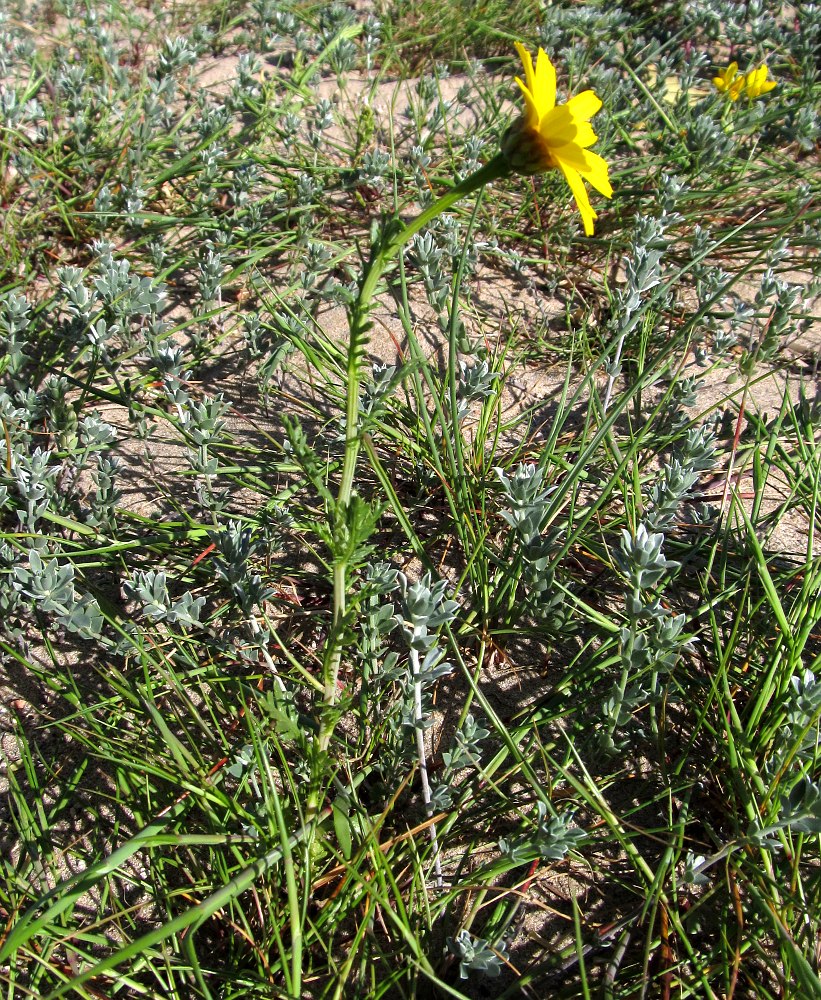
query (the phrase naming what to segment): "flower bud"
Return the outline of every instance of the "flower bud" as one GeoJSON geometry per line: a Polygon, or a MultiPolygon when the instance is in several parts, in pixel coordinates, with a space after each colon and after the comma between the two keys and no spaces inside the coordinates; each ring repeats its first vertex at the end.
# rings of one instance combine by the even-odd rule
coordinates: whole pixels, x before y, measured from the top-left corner
{"type": "Polygon", "coordinates": [[[528,124],[525,116],[520,116],[507,130],[502,141],[501,150],[512,171],[519,174],[532,175],[554,168],[556,164],[546,143],[539,132],[528,124]]]}

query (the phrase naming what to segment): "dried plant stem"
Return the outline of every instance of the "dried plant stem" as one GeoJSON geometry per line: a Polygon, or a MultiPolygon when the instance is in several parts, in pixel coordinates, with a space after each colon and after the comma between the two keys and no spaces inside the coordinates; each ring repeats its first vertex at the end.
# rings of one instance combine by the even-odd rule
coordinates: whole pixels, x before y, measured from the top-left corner
{"type": "Polygon", "coordinates": [[[430,821],[429,834],[434,862],[434,871],[436,879],[437,888],[442,888],[443,884],[441,864],[436,826],[432,820],[433,812],[431,791],[428,776],[427,760],[423,727],[422,694],[421,674],[418,650],[410,649],[410,659],[412,670],[414,698],[414,716],[417,750],[420,778],[426,814],[430,821]]]}

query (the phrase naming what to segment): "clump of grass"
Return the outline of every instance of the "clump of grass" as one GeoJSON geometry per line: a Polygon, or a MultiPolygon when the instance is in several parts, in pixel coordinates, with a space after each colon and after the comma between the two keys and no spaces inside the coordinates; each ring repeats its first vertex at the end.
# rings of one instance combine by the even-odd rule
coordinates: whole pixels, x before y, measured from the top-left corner
{"type": "Polygon", "coordinates": [[[515,0],[514,4],[491,0],[478,4],[470,0],[459,0],[446,4],[438,4],[425,0],[399,0],[399,2],[383,4],[379,15],[383,18],[386,55],[413,71],[429,67],[433,60],[460,65],[470,58],[490,58],[510,55],[510,40],[520,34],[522,25],[536,26],[545,18],[540,5],[532,0],[515,0]]]}
{"type": "Polygon", "coordinates": [[[816,7],[799,3],[794,24],[774,5],[602,9],[572,4],[498,11],[493,5],[398,5],[360,14],[345,6],[258,0],[175,12],[173,23],[139,6],[19,4],[1,20],[0,178],[6,251],[0,283],[2,470],[0,475],[4,826],[0,884],[0,976],[10,996],[268,997],[273,996],[816,996],[821,818],[818,503],[821,456],[813,361],[818,270],[816,7]],[[560,176],[505,181],[442,215],[400,248],[397,226],[492,158],[510,118],[511,77],[496,73],[517,37],[552,50],[568,94],[592,85],[605,103],[596,127],[616,190],[586,241],[560,176]],[[778,87],[761,98],[731,102],[710,85],[731,55],[744,72],[766,61],[778,87]],[[411,63],[435,68],[386,91],[386,69],[411,63]],[[439,62],[477,55],[456,87],[439,62]],[[353,347],[333,322],[347,311],[358,337],[353,347]],[[430,38],[433,14],[460,30],[430,38]]]}

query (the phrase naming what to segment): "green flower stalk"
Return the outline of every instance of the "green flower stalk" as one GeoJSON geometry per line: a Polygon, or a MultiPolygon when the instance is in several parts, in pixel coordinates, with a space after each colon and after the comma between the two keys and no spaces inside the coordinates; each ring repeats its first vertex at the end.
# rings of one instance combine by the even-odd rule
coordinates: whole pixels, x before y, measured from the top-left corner
{"type": "Polygon", "coordinates": [[[338,503],[347,504],[350,500],[360,441],[358,426],[359,393],[361,358],[371,324],[368,318],[378,283],[387,265],[414,236],[465,196],[482,188],[487,184],[514,172],[506,156],[500,153],[487,164],[463,180],[407,224],[387,236],[376,250],[365,270],[356,299],[349,312],[348,389],[346,404],[346,437],[342,476],[338,498],[338,503]]]}
{"type": "MultiPolygon", "coordinates": [[[[348,320],[350,333],[347,360],[345,446],[341,478],[333,514],[333,534],[336,539],[349,539],[351,532],[355,496],[353,486],[361,443],[360,398],[362,360],[371,324],[369,316],[379,282],[387,266],[413,237],[462,198],[511,173],[512,168],[506,156],[500,152],[492,160],[456,185],[410,222],[388,230],[376,246],[363,274],[357,296],[349,311],[348,320]]],[[[348,572],[352,563],[351,545],[341,545],[333,560],[333,603],[332,636],[323,667],[323,709],[317,737],[314,779],[307,806],[307,822],[313,822],[319,814],[319,787],[323,762],[335,728],[337,689],[343,646],[344,626],[347,607],[348,572]]]]}

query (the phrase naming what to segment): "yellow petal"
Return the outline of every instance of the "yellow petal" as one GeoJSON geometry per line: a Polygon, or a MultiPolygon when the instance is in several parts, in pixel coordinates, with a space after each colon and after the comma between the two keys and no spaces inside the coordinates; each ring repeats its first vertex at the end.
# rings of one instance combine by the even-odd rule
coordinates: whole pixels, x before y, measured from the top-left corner
{"type": "Polygon", "coordinates": [[[582,148],[587,148],[597,141],[598,137],[589,123],[584,121],[574,123],[576,127],[576,134],[573,140],[574,144],[582,148]]]}
{"type": "Polygon", "coordinates": [[[541,114],[545,114],[555,106],[556,96],[556,73],[555,68],[544,50],[540,47],[538,51],[535,73],[535,90],[534,95],[541,114]]]}
{"type": "Polygon", "coordinates": [[[573,115],[568,104],[556,106],[540,120],[539,130],[546,145],[552,148],[556,146],[562,146],[572,142],[579,146],[588,146],[595,142],[597,137],[589,123],[573,115]]]}
{"type": "MultiPolygon", "coordinates": [[[[732,99],[732,86],[738,71],[738,63],[734,61],[730,63],[728,67],[717,76],[712,79],[714,86],[721,92],[730,91],[730,95],[732,99]]],[[[741,86],[743,86],[743,76],[741,79],[741,86]]]]}
{"type": "Polygon", "coordinates": [[[572,120],[563,129],[555,131],[551,138],[546,138],[545,142],[550,148],[562,146],[571,143],[580,148],[587,148],[597,141],[598,137],[589,122],[572,120]]]}
{"type": "Polygon", "coordinates": [[[767,80],[768,72],[767,64],[762,64],[760,67],[749,72],[746,77],[746,85],[749,99],[754,99],[771,90],[776,86],[775,81],[767,80]]]}
{"type": "Polygon", "coordinates": [[[532,58],[529,52],[521,43],[517,42],[515,46],[520,57],[525,71],[525,83],[519,85],[529,93],[533,106],[539,118],[548,112],[555,106],[556,86],[556,76],[555,69],[546,53],[540,47],[538,51],[535,71],[532,58]]]}
{"type": "Polygon", "coordinates": [[[587,90],[580,93],[569,100],[566,105],[570,112],[573,116],[581,119],[588,120],[598,112],[602,106],[602,102],[592,90],[587,90]]]}
{"type": "MultiPolygon", "coordinates": [[[[757,90],[762,80],[761,69],[752,69],[746,76],[746,86],[751,91],[757,90]]],[[[764,79],[766,76],[766,67],[764,70],[764,79]]]]}
{"type": "Polygon", "coordinates": [[[576,171],[559,161],[559,166],[571,190],[582,218],[585,234],[589,236],[594,232],[593,223],[597,216],[590,204],[588,196],[581,177],[576,171]]]}
{"type": "Polygon", "coordinates": [[[522,43],[516,41],[515,47],[522,61],[525,72],[526,84],[528,90],[532,95],[535,91],[535,77],[533,67],[532,58],[529,52],[522,43]]]}
{"type": "Polygon", "coordinates": [[[612,197],[613,192],[609,177],[608,165],[604,159],[597,154],[572,144],[550,150],[553,156],[560,166],[564,164],[567,168],[578,173],[600,193],[608,198],[612,197]]]}
{"type": "Polygon", "coordinates": [[[776,86],[776,81],[767,79],[769,71],[767,64],[762,64],[760,70],[762,74],[762,80],[761,87],[763,93],[772,89],[776,86]]]}
{"type": "Polygon", "coordinates": [[[527,123],[530,128],[538,130],[541,117],[537,106],[531,92],[518,76],[516,81],[520,88],[525,99],[526,111],[525,116],[527,123]]]}

